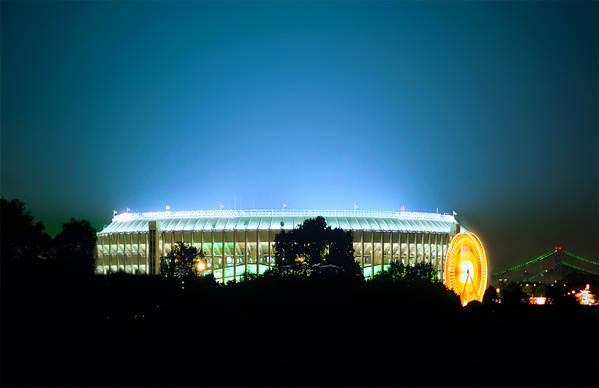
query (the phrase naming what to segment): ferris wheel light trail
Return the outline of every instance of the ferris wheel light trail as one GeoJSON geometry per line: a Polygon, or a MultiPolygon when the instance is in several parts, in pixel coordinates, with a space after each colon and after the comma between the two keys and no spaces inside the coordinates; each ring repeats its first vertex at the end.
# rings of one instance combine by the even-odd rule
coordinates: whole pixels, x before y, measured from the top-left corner
{"type": "Polygon", "coordinates": [[[465,295],[466,287],[466,286],[468,282],[470,273],[468,269],[467,272],[467,276],[461,296],[465,295]]]}
{"type": "Polygon", "coordinates": [[[454,291],[459,296],[463,306],[476,299],[481,302],[487,285],[487,261],[483,246],[477,236],[471,233],[458,233],[451,241],[447,253],[445,267],[445,283],[447,288],[454,291]]]}

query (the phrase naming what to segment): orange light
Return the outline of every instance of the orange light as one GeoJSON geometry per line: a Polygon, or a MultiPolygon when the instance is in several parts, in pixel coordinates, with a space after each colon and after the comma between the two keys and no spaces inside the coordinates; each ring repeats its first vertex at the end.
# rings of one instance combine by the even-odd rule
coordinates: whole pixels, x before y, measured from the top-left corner
{"type": "Polygon", "coordinates": [[[201,273],[206,270],[206,261],[199,259],[196,265],[196,272],[201,273]]]}
{"type": "Polygon", "coordinates": [[[473,300],[477,300],[481,302],[487,283],[487,261],[483,246],[478,237],[471,233],[458,233],[451,241],[447,251],[445,267],[445,286],[459,295],[463,306],[473,300]]]}

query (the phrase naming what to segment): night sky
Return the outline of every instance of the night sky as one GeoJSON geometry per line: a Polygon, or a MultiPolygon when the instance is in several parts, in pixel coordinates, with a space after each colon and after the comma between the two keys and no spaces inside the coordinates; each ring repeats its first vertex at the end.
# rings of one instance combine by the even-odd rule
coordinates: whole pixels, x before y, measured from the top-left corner
{"type": "Polygon", "coordinates": [[[1,2],[1,137],[2,197],[20,199],[53,236],[70,217],[89,219],[98,230],[111,221],[113,209],[132,212],[205,209],[238,208],[344,209],[381,210],[458,213],[457,219],[483,239],[493,272],[533,258],[557,246],[597,261],[598,237],[598,2],[129,2],[1,2]]]}

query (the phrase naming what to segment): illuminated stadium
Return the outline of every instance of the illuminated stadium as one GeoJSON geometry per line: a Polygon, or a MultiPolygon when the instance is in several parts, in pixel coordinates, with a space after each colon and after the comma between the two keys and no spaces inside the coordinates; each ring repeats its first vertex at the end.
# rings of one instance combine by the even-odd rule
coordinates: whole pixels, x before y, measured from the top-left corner
{"type": "Polygon", "coordinates": [[[308,219],[323,216],[329,227],[352,231],[354,255],[363,270],[364,276],[368,278],[386,268],[392,261],[398,259],[406,265],[421,263],[431,263],[438,271],[439,279],[444,279],[444,262],[448,247],[453,236],[460,231],[460,226],[453,215],[431,213],[349,210],[281,210],[214,210],[136,213],[126,213],[115,215],[111,223],[98,233],[96,271],[100,274],[120,272],[135,274],[159,274],[159,259],[169,254],[172,246],[179,242],[190,244],[203,251],[207,264],[206,274],[211,273],[219,283],[239,279],[245,273],[262,274],[274,265],[274,236],[282,230],[293,229],[308,219]]]}

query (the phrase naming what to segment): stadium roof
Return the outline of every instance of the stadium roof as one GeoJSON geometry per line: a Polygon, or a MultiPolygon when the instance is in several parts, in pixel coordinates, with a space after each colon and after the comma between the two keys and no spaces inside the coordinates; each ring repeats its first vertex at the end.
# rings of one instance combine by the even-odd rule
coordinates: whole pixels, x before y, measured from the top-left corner
{"type": "Polygon", "coordinates": [[[449,233],[453,224],[458,224],[454,216],[445,214],[410,212],[375,211],[353,210],[289,210],[285,209],[271,210],[214,210],[136,213],[123,213],[114,217],[111,224],[104,228],[99,234],[144,232],[148,231],[148,222],[155,220],[161,222],[160,230],[165,231],[245,230],[289,230],[301,224],[307,219],[323,216],[330,227],[348,230],[387,231],[438,233],[449,233]]]}

